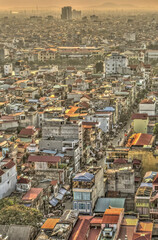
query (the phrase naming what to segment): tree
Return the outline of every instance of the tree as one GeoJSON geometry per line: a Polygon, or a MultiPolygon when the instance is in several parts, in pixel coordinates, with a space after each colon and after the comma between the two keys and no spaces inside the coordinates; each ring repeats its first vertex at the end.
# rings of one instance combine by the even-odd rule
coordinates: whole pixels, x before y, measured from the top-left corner
{"type": "Polygon", "coordinates": [[[103,63],[104,62],[100,61],[96,63],[96,73],[101,72],[103,72],[103,63]]]}
{"type": "Polygon", "coordinates": [[[3,225],[8,225],[12,224],[21,225],[27,225],[38,226],[42,219],[42,215],[39,210],[32,208],[27,207],[23,205],[20,205],[15,198],[13,199],[8,198],[0,200],[0,224],[3,225]]]}
{"type": "Polygon", "coordinates": [[[158,123],[156,123],[154,129],[154,133],[156,136],[157,138],[158,136],[158,123]]]}

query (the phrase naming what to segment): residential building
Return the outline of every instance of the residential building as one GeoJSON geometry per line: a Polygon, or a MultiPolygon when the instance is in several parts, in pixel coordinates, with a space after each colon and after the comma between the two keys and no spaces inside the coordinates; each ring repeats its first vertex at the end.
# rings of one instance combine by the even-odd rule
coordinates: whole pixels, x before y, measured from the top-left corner
{"type": "Polygon", "coordinates": [[[117,240],[118,238],[119,233],[120,229],[124,214],[124,209],[122,208],[112,208],[110,209],[106,209],[103,216],[101,226],[102,231],[98,239],[100,240],[108,238],[110,240],[117,240]]]}
{"type": "Polygon", "coordinates": [[[93,212],[94,207],[97,199],[99,197],[103,197],[105,194],[105,189],[103,173],[103,169],[98,167],[94,168],[90,168],[89,171],[80,173],[76,175],[73,179],[73,209],[77,210],[81,213],[83,214],[87,214],[91,215],[93,212]]]}
{"type": "Polygon", "coordinates": [[[147,116],[154,116],[156,111],[156,104],[155,100],[149,99],[145,99],[141,101],[139,105],[139,113],[142,113],[140,114],[145,113],[149,115],[147,116]]]}
{"type": "Polygon", "coordinates": [[[3,161],[1,161],[0,168],[0,199],[1,199],[8,196],[13,192],[15,191],[17,179],[17,172],[15,163],[11,160],[7,162],[3,161]]]}
{"type": "Polygon", "coordinates": [[[105,61],[105,68],[106,74],[115,74],[119,72],[119,69],[124,68],[126,68],[128,65],[128,61],[127,57],[116,52],[112,52],[112,54],[108,55],[105,61]]]}
{"type": "Polygon", "coordinates": [[[148,129],[149,119],[148,114],[144,113],[140,114],[142,113],[137,113],[135,114],[132,115],[133,124],[132,122],[134,132],[137,133],[147,133],[148,129]]]}

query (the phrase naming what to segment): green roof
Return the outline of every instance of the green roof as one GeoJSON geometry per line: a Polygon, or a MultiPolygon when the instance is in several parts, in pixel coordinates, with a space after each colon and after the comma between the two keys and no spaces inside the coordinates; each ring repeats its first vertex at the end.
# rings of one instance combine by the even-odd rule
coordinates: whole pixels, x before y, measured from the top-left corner
{"type": "Polygon", "coordinates": [[[106,209],[110,208],[108,207],[117,208],[124,208],[125,202],[125,198],[98,198],[98,199],[95,206],[94,212],[97,213],[104,213],[106,209]]]}

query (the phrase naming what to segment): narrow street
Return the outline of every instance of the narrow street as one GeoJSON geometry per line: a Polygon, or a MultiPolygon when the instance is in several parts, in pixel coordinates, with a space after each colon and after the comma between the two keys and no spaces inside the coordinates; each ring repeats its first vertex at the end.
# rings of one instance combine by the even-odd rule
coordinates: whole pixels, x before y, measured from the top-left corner
{"type": "Polygon", "coordinates": [[[127,122],[127,123],[119,132],[117,136],[117,137],[114,138],[111,142],[113,146],[121,146],[122,141],[124,137],[125,132],[128,132],[130,130],[130,126],[132,122],[131,117],[127,122]]]}

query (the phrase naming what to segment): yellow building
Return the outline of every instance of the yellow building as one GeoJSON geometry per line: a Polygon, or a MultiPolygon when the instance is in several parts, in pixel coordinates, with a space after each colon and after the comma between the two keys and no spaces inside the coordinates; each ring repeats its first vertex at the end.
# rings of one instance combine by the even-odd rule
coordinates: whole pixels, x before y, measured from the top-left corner
{"type": "Polygon", "coordinates": [[[136,113],[137,114],[133,114],[132,117],[133,122],[132,123],[133,128],[135,133],[147,133],[147,128],[149,121],[149,119],[148,114],[144,114],[136,113]]]}

